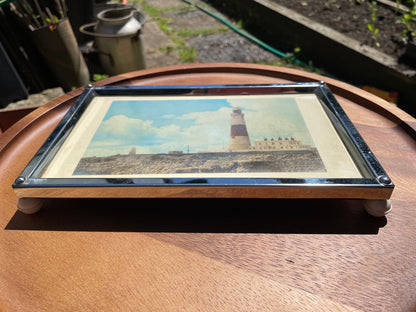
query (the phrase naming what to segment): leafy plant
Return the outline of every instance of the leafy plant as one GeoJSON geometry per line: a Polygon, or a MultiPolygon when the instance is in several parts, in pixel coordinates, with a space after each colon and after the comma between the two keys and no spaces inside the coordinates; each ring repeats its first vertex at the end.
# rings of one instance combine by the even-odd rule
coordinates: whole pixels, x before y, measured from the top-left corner
{"type": "Polygon", "coordinates": [[[196,61],[197,53],[196,49],[194,48],[184,48],[180,50],[179,55],[179,59],[184,63],[192,63],[196,61]]]}
{"type": "Polygon", "coordinates": [[[289,60],[293,61],[298,58],[301,52],[301,48],[300,47],[296,47],[292,50],[294,51],[286,54],[289,56],[289,60]]]}
{"type": "Polygon", "coordinates": [[[398,13],[399,11],[399,9],[402,3],[402,0],[396,0],[396,5],[395,12],[398,13]]]}
{"type": "Polygon", "coordinates": [[[372,6],[371,19],[371,23],[367,24],[368,28],[372,34],[373,39],[374,43],[377,47],[380,47],[380,43],[378,42],[378,38],[379,30],[377,27],[377,15],[376,17],[377,9],[377,3],[376,1],[372,1],[371,6],[372,6]]]}
{"type": "Polygon", "coordinates": [[[409,9],[408,12],[404,13],[399,20],[396,21],[396,23],[400,23],[404,25],[406,27],[405,28],[400,34],[405,42],[406,44],[410,39],[411,41],[413,37],[416,33],[416,0],[408,0],[408,5],[409,9]]]}
{"type": "Polygon", "coordinates": [[[97,82],[97,81],[105,79],[109,77],[108,74],[98,74],[94,73],[92,78],[93,82],[97,82]]]}

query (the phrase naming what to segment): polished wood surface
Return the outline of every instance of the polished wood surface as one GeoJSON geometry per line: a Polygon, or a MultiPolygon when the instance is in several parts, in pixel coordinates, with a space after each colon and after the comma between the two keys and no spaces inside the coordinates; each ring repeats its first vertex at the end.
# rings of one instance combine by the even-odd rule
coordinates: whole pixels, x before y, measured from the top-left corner
{"type": "Polygon", "coordinates": [[[35,106],[29,106],[31,107],[17,108],[12,108],[0,109],[0,134],[5,131],[10,127],[17,121],[24,117],[31,112],[39,107],[39,106],[33,107],[35,106]]]}
{"type": "Polygon", "coordinates": [[[416,190],[416,119],[378,97],[350,85],[314,74],[286,68],[243,64],[195,64],[139,71],[106,79],[99,84],[132,84],[136,85],[270,83],[297,81],[325,81],[396,185],[392,195],[393,211],[385,217],[375,218],[365,213],[361,202],[356,200],[190,199],[71,199],[47,200],[44,207],[35,215],[26,215],[16,210],[17,199],[11,186],[13,182],[77,97],[82,90],[74,90],[37,109],[0,134],[0,311],[416,311],[416,190]]]}

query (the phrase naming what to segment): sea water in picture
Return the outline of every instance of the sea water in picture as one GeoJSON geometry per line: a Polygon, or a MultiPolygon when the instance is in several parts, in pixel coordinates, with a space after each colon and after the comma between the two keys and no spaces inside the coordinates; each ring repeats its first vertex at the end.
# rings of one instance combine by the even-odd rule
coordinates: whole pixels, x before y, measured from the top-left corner
{"type": "Polygon", "coordinates": [[[208,175],[286,172],[325,172],[326,169],[296,101],[292,96],[270,97],[255,96],[235,97],[231,96],[217,97],[206,96],[195,98],[178,97],[123,100],[113,100],[75,169],[73,175],[173,175],[177,176],[199,174],[208,175]]]}

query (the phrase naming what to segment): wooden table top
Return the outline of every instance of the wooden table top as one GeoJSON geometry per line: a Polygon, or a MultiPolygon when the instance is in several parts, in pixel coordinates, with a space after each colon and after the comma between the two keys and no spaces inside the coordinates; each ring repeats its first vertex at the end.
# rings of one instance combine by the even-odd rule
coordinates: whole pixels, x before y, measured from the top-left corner
{"type": "Polygon", "coordinates": [[[293,69],[245,64],[192,64],[145,70],[112,77],[96,84],[164,85],[177,84],[217,84],[325,81],[396,185],[391,200],[394,209],[384,218],[373,218],[365,212],[360,201],[308,200],[168,199],[120,200],[49,200],[37,214],[27,216],[16,209],[17,200],[11,186],[15,179],[60,120],[82,90],[74,90],[39,108],[19,121],[0,136],[0,311],[291,311],[416,311],[416,152],[416,120],[401,110],[377,97],[350,85],[318,75],[293,69]]]}

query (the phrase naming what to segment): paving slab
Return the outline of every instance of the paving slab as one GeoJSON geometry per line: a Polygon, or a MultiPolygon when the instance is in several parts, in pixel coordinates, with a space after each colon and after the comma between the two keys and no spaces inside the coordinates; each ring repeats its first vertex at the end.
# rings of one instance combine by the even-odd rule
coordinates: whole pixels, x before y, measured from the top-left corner
{"type": "Polygon", "coordinates": [[[61,87],[58,87],[54,88],[46,89],[39,93],[31,94],[29,95],[27,99],[25,99],[11,103],[4,109],[2,110],[13,109],[17,109],[32,106],[39,106],[43,105],[60,96],[64,94],[64,92],[62,88],[61,87]]]}
{"type": "Polygon", "coordinates": [[[144,41],[145,43],[146,51],[150,51],[161,48],[161,47],[170,46],[174,45],[174,44],[170,38],[162,31],[160,29],[155,21],[148,21],[150,22],[146,22],[142,32],[144,41]]]}
{"type": "Polygon", "coordinates": [[[170,52],[168,47],[172,47],[175,45],[170,38],[162,31],[160,29],[155,21],[150,20],[150,21],[145,23],[143,30],[143,39],[145,48],[146,58],[146,67],[151,68],[180,64],[179,57],[172,52],[170,52]]]}
{"type": "Polygon", "coordinates": [[[153,6],[158,7],[164,9],[175,7],[179,7],[184,5],[187,4],[183,1],[179,0],[146,0],[147,3],[153,6]]]}
{"type": "Polygon", "coordinates": [[[170,19],[169,24],[177,29],[183,29],[187,30],[192,29],[210,29],[224,27],[224,24],[212,17],[200,10],[196,9],[192,9],[188,10],[176,10],[167,12],[163,15],[170,19]]]}

